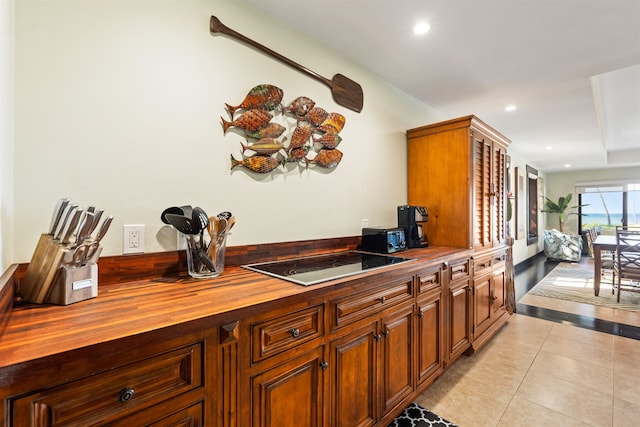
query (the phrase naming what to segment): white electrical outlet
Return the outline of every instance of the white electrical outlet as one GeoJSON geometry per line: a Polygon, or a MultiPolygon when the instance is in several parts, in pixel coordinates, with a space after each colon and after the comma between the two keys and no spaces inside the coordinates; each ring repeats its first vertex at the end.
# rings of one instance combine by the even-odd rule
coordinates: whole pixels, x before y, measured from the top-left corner
{"type": "Polygon", "coordinates": [[[123,225],[123,254],[140,253],[144,252],[145,245],[144,232],[145,228],[144,224],[129,224],[127,225],[123,225]]]}
{"type": "Polygon", "coordinates": [[[364,228],[369,226],[369,219],[362,219],[361,223],[361,227],[364,228]]]}

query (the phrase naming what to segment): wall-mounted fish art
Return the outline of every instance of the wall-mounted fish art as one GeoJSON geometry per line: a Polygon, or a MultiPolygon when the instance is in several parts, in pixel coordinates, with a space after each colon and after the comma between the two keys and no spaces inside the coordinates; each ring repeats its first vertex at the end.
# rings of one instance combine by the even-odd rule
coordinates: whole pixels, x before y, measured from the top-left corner
{"type": "Polygon", "coordinates": [[[238,105],[233,106],[225,102],[226,109],[230,117],[228,121],[221,116],[224,135],[233,127],[233,133],[243,136],[246,141],[240,141],[240,160],[231,154],[231,169],[241,166],[253,172],[262,174],[273,172],[281,166],[287,171],[287,164],[297,163],[306,169],[311,165],[333,170],[340,162],[344,154],[336,148],[342,142],[342,137],[338,135],[344,128],[346,119],[342,114],[327,111],[316,105],[315,101],[305,96],[298,96],[286,106],[282,104],[284,93],[282,89],[269,84],[261,84],[252,88],[238,105]]]}

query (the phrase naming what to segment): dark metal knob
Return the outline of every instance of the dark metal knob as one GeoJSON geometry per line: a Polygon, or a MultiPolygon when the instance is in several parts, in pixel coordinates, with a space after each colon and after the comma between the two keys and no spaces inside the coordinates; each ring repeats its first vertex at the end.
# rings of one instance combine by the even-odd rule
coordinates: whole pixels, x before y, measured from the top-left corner
{"type": "Polygon", "coordinates": [[[383,335],[386,337],[388,337],[390,333],[391,332],[387,329],[383,331],[382,334],[383,335]]]}
{"type": "Polygon", "coordinates": [[[375,336],[374,334],[374,338],[376,341],[380,341],[381,337],[381,335],[380,334],[376,334],[375,336]]]}
{"type": "Polygon", "coordinates": [[[418,311],[417,316],[420,318],[422,318],[424,315],[423,311],[418,311]]]}
{"type": "Polygon", "coordinates": [[[125,403],[129,401],[134,397],[135,391],[134,389],[130,388],[125,388],[120,391],[119,396],[119,401],[123,403],[125,403]]]}
{"type": "Polygon", "coordinates": [[[386,301],[386,297],[384,296],[381,297],[377,299],[379,299],[380,303],[384,303],[386,301]]]}
{"type": "Polygon", "coordinates": [[[299,328],[293,328],[289,330],[289,331],[294,339],[295,338],[299,337],[300,333],[300,332],[299,328]]]}
{"type": "Polygon", "coordinates": [[[320,368],[324,371],[326,371],[327,370],[329,365],[328,362],[324,361],[320,363],[320,368]]]}

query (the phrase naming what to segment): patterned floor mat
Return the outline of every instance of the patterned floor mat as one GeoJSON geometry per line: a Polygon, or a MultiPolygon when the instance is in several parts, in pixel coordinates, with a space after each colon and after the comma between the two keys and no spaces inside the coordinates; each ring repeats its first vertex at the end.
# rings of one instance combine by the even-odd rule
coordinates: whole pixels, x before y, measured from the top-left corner
{"type": "Polygon", "coordinates": [[[411,403],[388,427],[458,427],[457,425],[448,421],[428,410],[415,403],[411,403]]]}

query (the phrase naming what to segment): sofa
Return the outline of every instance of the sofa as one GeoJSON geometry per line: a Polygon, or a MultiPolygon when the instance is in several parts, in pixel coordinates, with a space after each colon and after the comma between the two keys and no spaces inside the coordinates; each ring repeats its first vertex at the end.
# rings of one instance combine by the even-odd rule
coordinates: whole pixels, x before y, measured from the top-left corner
{"type": "Polygon", "coordinates": [[[578,235],[563,233],[557,230],[553,229],[544,231],[544,254],[548,259],[566,261],[577,262],[581,260],[583,242],[582,237],[578,235]]]}

